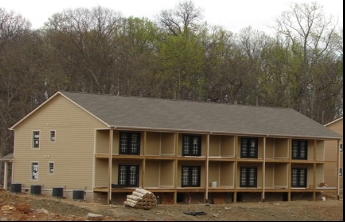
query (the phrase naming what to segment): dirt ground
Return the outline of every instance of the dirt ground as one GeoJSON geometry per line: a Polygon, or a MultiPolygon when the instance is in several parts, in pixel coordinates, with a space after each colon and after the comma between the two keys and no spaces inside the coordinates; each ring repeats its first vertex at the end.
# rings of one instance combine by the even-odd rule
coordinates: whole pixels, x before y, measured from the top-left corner
{"type": "Polygon", "coordinates": [[[344,201],[327,197],[325,201],[320,200],[312,201],[285,201],[269,202],[247,203],[215,204],[187,204],[165,205],[159,205],[147,210],[133,208],[123,205],[106,205],[76,200],[52,197],[41,195],[24,194],[24,193],[17,194],[1,189],[0,190],[0,221],[84,221],[91,220],[114,221],[344,221],[344,201]],[[102,216],[92,218],[87,216],[90,213],[97,214],[102,216]]]}

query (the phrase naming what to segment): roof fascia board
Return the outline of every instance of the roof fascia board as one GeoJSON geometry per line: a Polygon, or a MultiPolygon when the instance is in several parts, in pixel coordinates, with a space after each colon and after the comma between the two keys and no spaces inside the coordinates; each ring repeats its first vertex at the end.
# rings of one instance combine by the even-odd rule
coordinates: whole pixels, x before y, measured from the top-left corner
{"type": "Polygon", "coordinates": [[[325,126],[327,126],[339,121],[344,118],[342,117],[339,118],[334,120],[324,125],[325,126]]]}
{"type": "Polygon", "coordinates": [[[210,134],[214,134],[233,135],[252,136],[253,136],[263,137],[267,135],[262,134],[250,134],[234,132],[230,133],[232,132],[213,131],[199,130],[186,129],[170,128],[152,128],[148,127],[122,126],[116,126],[116,129],[121,130],[141,130],[145,131],[146,130],[164,132],[172,132],[187,133],[191,133],[210,134]]]}
{"type": "Polygon", "coordinates": [[[15,130],[13,129],[17,126],[32,115],[34,113],[42,107],[51,100],[58,96],[59,95],[63,96],[65,98],[71,102],[79,107],[86,112],[91,115],[98,120],[104,124],[108,127],[110,127],[110,125],[105,122],[78,104],[65,95],[59,91],[45,101],[33,110],[28,114],[25,116],[19,121],[16,124],[9,128],[9,130],[15,130]]]}
{"type": "Polygon", "coordinates": [[[109,125],[109,124],[105,122],[101,119],[89,111],[87,110],[83,107],[77,103],[75,102],[67,96],[62,93],[60,93],[60,94],[74,104],[79,107],[86,112],[92,116],[96,119],[98,120],[107,126],[107,127],[111,127],[111,125],[109,125]]]}
{"type": "Polygon", "coordinates": [[[28,118],[39,109],[47,103],[54,98],[59,94],[62,94],[58,91],[45,101],[33,110],[26,115],[11,127],[10,126],[9,130],[14,130],[15,127],[19,125],[21,124],[19,123],[21,123],[28,118]]]}
{"type": "Polygon", "coordinates": [[[203,131],[184,129],[179,129],[159,128],[153,128],[141,127],[121,126],[116,126],[114,127],[118,130],[139,130],[146,131],[146,130],[162,132],[169,132],[190,133],[210,134],[223,135],[244,136],[265,137],[288,138],[303,139],[310,139],[331,140],[337,140],[343,138],[341,137],[309,137],[298,135],[284,135],[276,134],[278,135],[270,134],[272,135],[262,134],[250,134],[238,132],[231,132],[211,131],[203,131]]]}

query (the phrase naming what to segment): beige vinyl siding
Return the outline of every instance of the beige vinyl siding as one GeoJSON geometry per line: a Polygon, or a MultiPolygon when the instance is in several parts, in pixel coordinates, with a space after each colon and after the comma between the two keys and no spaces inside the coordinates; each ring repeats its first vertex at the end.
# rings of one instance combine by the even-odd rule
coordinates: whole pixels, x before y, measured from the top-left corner
{"type": "MultiPolygon", "coordinates": [[[[327,161],[337,161],[337,157],[339,150],[339,148],[337,148],[337,141],[335,140],[331,141],[325,141],[325,153],[324,160],[327,161]]],[[[341,155],[343,154],[342,152],[341,155]]]]}
{"type": "Polygon", "coordinates": [[[325,163],[324,170],[324,175],[323,182],[325,182],[328,186],[337,187],[337,179],[339,170],[338,169],[337,163],[325,163]]]}
{"type": "MultiPolygon", "coordinates": [[[[325,141],[325,161],[335,161],[335,163],[326,163],[324,167],[324,177],[325,183],[329,186],[337,187],[338,181],[337,183],[338,177],[339,177],[339,188],[343,189],[344,183],[344,177],[340,177],[339,176],[339,166],[337,164],[338,155],[340,154],[340,159],[339,157],[340,165],[340,169],[341,167],[344,172],[344,163],[343,161],[345,149],[343,149],[343,152],[340,152],[340,145],[341,143],[344,148],[343,139],[339,140],[341,141],[332,140],[328,141],[325,141]],[[339,141],[339,145],[338,147],[338,143],[339,141]]],[[[326,126],[326,127],[335,132],[341,135],[343,135],[344,132],[343,127],[343,118],[326,126]]]]}
{"type": "Polygon", "coordinates": [[[232,136],[221,136],[220,140],[221,144],[221,156],[224,157],[234,157],[235,153],[235,138],[232,136]]]}
{"type": "Polygon", "coordinates": [[[343,118],[331,124],[327,125],[327,129],[328,128],[333,131],[339,134],[339,135],[343,135],[343,118]]]}
{"type": "Polygon", "coordinates": [[[174,155],[174,148],[175,134],[173,133],[161,133],[161,155],[174,155]]]}
{"type": "Polygon", "coordinates": [[[324,152],[325,154],[324,147],[324,141],[317,140],[316,143],[316,160],[319,161],[323,161],[324,159],[324,152]]]}
{"type": "Polygon", "coordinates": [[[266,163],[265,166],[265,185],[266,189],[267,187],[272,188],[274,185],[274,163],[266,163]]]}
{"type": "Polygon", "coordinates": [[[209,144],[210,142],[209,149],[209,156],[220,156],[220,136],[214,135],[210,135],[209,138],[209,144]]]}
{"type": "MultiPolygon", "coordinates": [[[[324,179],[324,165],[322,164],[316,164],[316,184],[314,185],[319,186],[320,183],[326,183],[324,179]]],[[[331,186],[328,183],[326,184],[329,186],[331,186]]]]}
{"type": "Polygon", "coordinates": [[[266,138],[266,144],[265,157],[266,159],[270,159],[274,158],[274,154],[275,140],[274,138],[266,138]]]}
{"type": "MultiPolygon", "coordinates": [[[[96,130],[96,153],[109,153],[109,130],[96,130]]],[[[114,147],[114,144],[113,145],[114,147]]]]}
{"type": "Polygon", "coordinates": [[[309,186],[314,184],[314,169],[313,165],[308,165],[307,170],[307,187],[309,187],[309,186]]]}
{"type": "Polygon", "coordinates": [[[276,138],[275,139],[275,146],[274,157],[282,159],[280,158],[288,159],[290,155],[289,152],[289,141],[288,139],[276,138]]]}
{"type": "Polygon", "coordinates": [[[234,180],[233,182],[234,176],[234,162],[220,162],[220,183],[217,184],[221,184],[218,186],[227,187],[234,187],[234,180]]]}
{"type": "Polygon", "coordinates": [[[118,130],[114,130],[113,133],[113,155],[119,155],[119,150],[120,142],[119,140],[120,136],[120,132],[118,130]]]}
{"type": "Polygon", "coordinates": [[[154,132],[147,132],[146,135],[146,155],[160,155],[160,150],[161,142],[160,133],[154,132]]]}
{"type": "Polygon", "coordinates": [[[234,174],[234,162],[219,162],[213,161],[209,163],[209,179],[208,184],[210,187],[211,182],[217,182],[217,186],[220,187],[233,187],[234,185],[234,180],[233,182],[234,174]]]}
{"type": "Polygon", "coordinates": [[[96,159],[95,162],[95,187],[107,187],[109,186],[108,169],[108,160],[100,159],[96,159]]]}
{"type": "Polygon", "coordinates": [[[220,164],[222,163],[218,162],[214,162],[214,161],[209,163],[209,174],[208,172],[209,177],[208,186],[210,186],[211,182],[216,181],[219,186],[220,184],[220,164]]]}
{"type": "Polygon", "coordinates": [[[210,135],[210,148],[209,155],[212,156],[230,157],[234,157],[234,143],[235,141],[233,136],[215,135],[210,135]]]}
{"type": "Polygon", "coordinates": [[[172,161],[165,161],[161,160],[160,163],[160,187],[173,187],[174,185],[175,165],[174,163],[176,162],[172,161]]]}
{"type": "Polygon", "coordinates": [[[14,168],[13,181],[24,184],[27,187],[34,184],[41,184],[45,190],[57,186],[66,186],[66,190],[73,189],[84,189],[86,186],[88,190],[92,190],[94,141],[95,128],[105,127],[105,125],[63,97],[57,96],[44,106],[40,108],[15,128],[14,168]],[[30,179],[31,172],[30,165],[31,161],[39,161],[39,178],[36,182],[30,179]],[[32,149],[32,130],[40,130],[40,149],[32,149]],[[48,174],[48,161],[55,162],[54,174],[48,174]],[[50,130],[56,130],[57,137],[55,142],[50,142],[50,130]]]}
{"type": "Polygon", "coordinates": [[[288,164],[286,163],[275,163],[274,168],[274,187],[288,187],[288,164]]]}
{"type": "MultiPolygon", "coordinates": [[[[146,167],[145,172],[145,187],[159,187],[160,185],[160,161],[158,160],[147,160],[145,164],[146,167]]],[[[169,172],[170,174],[173,172],[169,172]]]]}
{"type": "Polygon", "coordinates": [[[146,132],[146,155],[169,155],[173,156],[174,154],[174,134],[172,133],[149,132],[146,132]]]}
{"type": "Polygon", "coordinates": [[[314,154],[315,156],[314,152],[315,146],[315,141],[313,140],[308,140],[307,155],[308,153],[307,160],[314,160],[314,154]]]}

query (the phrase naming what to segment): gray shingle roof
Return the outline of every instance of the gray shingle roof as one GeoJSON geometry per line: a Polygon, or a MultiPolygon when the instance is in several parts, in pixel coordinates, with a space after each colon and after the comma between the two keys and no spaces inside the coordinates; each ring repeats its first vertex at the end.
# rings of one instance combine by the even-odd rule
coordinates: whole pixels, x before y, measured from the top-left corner
{"type": "Polygon", "coordinates": [[[217,103],[171,100],[154,98],[132,97],[81,93],[63,92],[59,92],[67,97],[109,125],[113,125],[117,127],[152,128],[160,129],[201,131],[219,133],[280,136],[290,136],[320,138],[340,138],[341,136],[302,114],[290,108],[280,108],[253,106],[233,105],[217,103]]]}

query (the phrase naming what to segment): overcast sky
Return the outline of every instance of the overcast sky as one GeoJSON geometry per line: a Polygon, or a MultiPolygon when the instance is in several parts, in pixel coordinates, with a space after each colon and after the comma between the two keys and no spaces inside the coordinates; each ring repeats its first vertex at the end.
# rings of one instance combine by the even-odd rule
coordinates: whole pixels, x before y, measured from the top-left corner
{"type": "MultiPolygon", "coordinates": [[[[61,12],[65,9],[74,9],[80,7],[90,8],[100,6],[119,12],[126,17],[132,16],[137,17],[145,17],[153,21],[155,17],[163,10],[170,9],[174,9],[177,4],[183,1],[177,0],[92,0],[5,0],[1,0],[0,7],[10,11],[20,14],[31,22],[34,29],[42,27],[44,23],[55,13],[61,12]]],[[[290,3],[310,3],[313,1],[295,0],[192,0],[196,7],[201,7],[204,11],[204,21],[211,25],[219,25],[230,31],[237,33],[244,27],[251,26],[255,29],[267,32],[269,30],[266,25],[273,22],[275,18],[279,17],[282,12],[290,9],[290,3]]],[[[344,5],[343,0],[316,0],[317,3],[324,6],[325,16],[333,15],[335,18],[339,17],[339,26],[342,26],[344,16],[343,11],[344,5]]]]}

